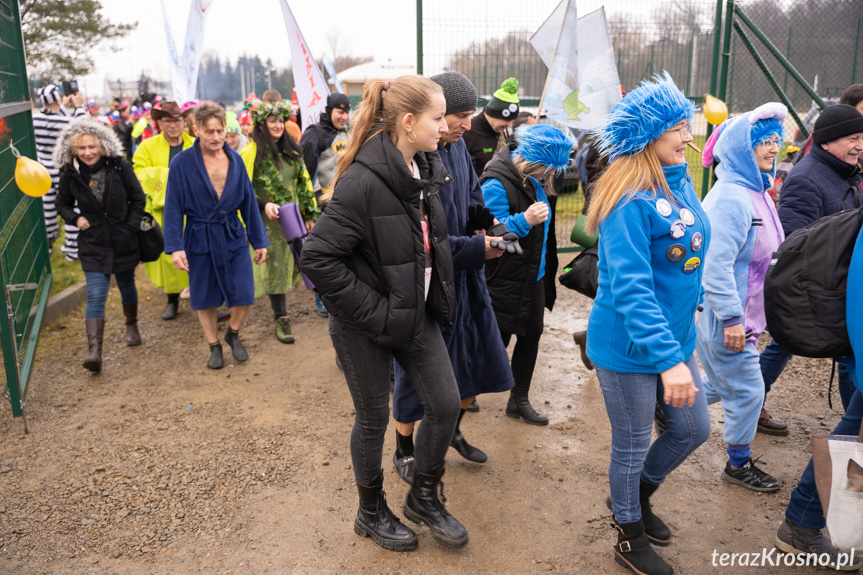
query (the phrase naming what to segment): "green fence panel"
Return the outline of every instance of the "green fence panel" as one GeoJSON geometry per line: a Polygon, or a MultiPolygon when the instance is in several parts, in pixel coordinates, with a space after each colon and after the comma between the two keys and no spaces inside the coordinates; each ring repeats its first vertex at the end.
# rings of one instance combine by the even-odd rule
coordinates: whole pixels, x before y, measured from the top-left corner
{"type": "Polygon", "coordinates": [[[44,309],[47,302],[51,280],[51,273],[46,232],[41,199],[25,196],[18,188],[14,179],[16,160],[12,146],[22,155],[35,160],[36,154],[24,52],[17,1],[0,0],[0,288],[3,294],[3,316],[0,320],[0,335],[5,373],[4,392],[11,403],[13,416],[23,416],[26,395],[44,309]]]}

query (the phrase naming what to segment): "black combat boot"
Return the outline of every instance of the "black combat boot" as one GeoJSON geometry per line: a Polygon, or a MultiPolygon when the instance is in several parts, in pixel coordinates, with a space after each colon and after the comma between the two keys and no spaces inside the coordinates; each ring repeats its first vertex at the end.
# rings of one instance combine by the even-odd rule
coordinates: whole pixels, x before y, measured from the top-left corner
{"type": "Polygon", "coordinates": [[[372,537],[378,545],[386,549],[396,551],[410,551],[416,549],[418,545],[418,539],[415,533],[401,522],[390,510],[386,502],[385,493],[382,489],[383,477],[382,469],[369,487],[357,483],[360,501],[354,528],[356,533],[365,537],[372,537]]]}
{"type": "Polygon", "coordinates": [[[458,548],[465,546],[468,541],[468,533],[464,526],[450,514],[444,508],[443,486],[441,479],[446,467],[441,465],[429,474],[422,473],[418,469],[414,468],[413,482],[403,509],[405,516],[416,523],[425,523],[430,529],[433,537],[441,544],[449,547],[458,548]],[[438,499],[438,486],[440,486],[441,495],[438,499]]]}

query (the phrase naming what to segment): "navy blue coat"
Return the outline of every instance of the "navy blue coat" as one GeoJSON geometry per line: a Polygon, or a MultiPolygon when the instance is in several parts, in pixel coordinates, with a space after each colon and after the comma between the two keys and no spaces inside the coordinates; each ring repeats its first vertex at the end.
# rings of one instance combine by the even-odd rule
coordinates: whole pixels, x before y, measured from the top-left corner
{"type": "Polygon", "coordinates": [[[269,243],[260,213],[254,191],[242,158],[225,143],[223,149],[230,160],[224,188],[220,199],[212,185],[204,163],[199,139],[193,146],[179,153],[171,163],[171,176],[168,180],[164,213],[165,253],[185,250],[189,266],[190,306],[197,310],[220,306],[224,301],[228,307],[254,304],[254,281],[248,243],[256,249],[267,247],[269,243]]]}
{"type": "MultiPolygon", "coordinates": [[[[443,334],[462,399],[485,393],[492,393],[510,390],[514,384],[506,350],[503,344],[486,285],[484,269],[485,259],[485,236],[481,234],[467,236],[468,206],[483,203],[483,196],[464,141],[460,139],[454,143],[437,149],[443,164],[454,182],[440,189],[439,196],[444,208],[454,267],[455,299],[453,329],[443,334]]],[[[408,377],[396,361],[395,366],[394,416],[397,421],[409,423],[423,418],[423,409],[408,377]]]]}
{"type": "Polygon", "coordinates": [[[862,178],[860,160],[856,166],[840,160],[819,146],[813,144],[810,153],[794,166],[782,186],[778,212],[786,237],[796,230],[804,227],[823,217],[857,206],[863,206],[863,197],[858,187],[862,178]]]}

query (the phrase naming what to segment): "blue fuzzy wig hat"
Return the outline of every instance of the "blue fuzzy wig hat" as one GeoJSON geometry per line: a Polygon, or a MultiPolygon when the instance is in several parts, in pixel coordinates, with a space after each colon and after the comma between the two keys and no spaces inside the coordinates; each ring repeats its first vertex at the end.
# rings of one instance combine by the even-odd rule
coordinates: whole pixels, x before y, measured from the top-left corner
{"type": "Polygon", "coordinates": [[[772,116],[767,118],[759,119],[753,123],[750,134],[750,144],[753,149],[757,147],[761,142],[771,138],[775,135],[779,138],[781,148],[781,142],[785,137],[785,131],[780,119],[772,116]]]}
{"type": "Polygon", "coordinates": [[[667,130],[682,120],[691,120],[694,116],[695,106],[674,83],[668,71],[654,76],[653,81],[646,81],[630,92],[614,106],[605,123],[597,132],[600,152],[609,155],[613,159],[620,156],[639,153],[651,142],[657,139],[667,130]]]}
{"type": "Polygon", "coordinates": [[[514,152],[529,163],[540,164],[558,170],[565,168],[569,161],[571,152],[576,143],[575,139],[569,134],[554,126],[541,124],[535,125],[525,125],[518,126],[515,132],[515,136],[518,144],[514,152]]]}

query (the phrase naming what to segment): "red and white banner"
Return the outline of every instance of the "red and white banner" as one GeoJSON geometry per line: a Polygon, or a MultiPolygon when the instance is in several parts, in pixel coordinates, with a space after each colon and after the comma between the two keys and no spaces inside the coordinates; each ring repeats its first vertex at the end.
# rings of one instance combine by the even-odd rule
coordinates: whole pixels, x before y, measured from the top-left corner
{"type": "Polygon", "coordinates": [[[291,47],[292,63],[292,71],[301,113],[302,125],[304,129],[317,122],[320,115],[326,106],[326,101],[329,94],[329,88],[320,69],[315,61],[290,9],[287,0],[280,0],[291,47]]]}

